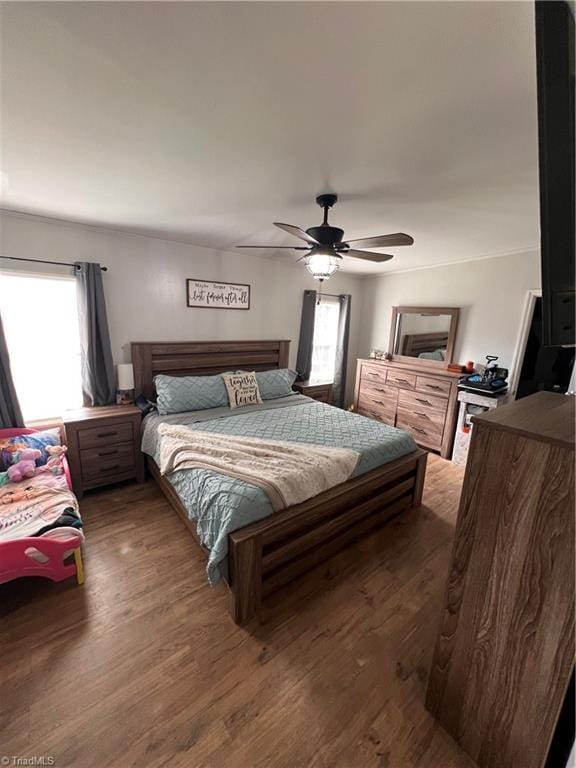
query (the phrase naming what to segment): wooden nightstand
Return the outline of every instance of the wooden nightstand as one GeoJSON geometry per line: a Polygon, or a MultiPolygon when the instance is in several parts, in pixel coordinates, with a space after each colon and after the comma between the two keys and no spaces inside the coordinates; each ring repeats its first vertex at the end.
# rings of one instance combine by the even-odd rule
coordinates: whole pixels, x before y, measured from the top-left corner
{"type": "Polygon", "coordinates": [[[305,381],[298,382],[298,381],[294,383],[293,388],[302,394],[315,400],[329,404],[332,404],[333,400],[333,387],[332,383],[324,382],[325,383],[305,381]]]}
{"type": "Polygon", "coordinates": [[[66,413],[63,417],[66,443],[68,448],[67,456],[71,469],[74,492],[80,499],[85,491],[129,479],[135,479],[139,482],[143,482],[145,478],[143,457],[140,448],[141,411],[136,406],[104,406],[87,408],[66,413]]]}

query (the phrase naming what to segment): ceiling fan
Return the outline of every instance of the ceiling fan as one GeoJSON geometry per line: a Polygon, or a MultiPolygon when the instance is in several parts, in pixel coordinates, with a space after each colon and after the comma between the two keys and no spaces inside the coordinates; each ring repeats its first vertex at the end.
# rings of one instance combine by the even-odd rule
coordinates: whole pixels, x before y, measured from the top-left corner
{"type": "Polygon", "coordinates": [[[392,255],[363,250],[363,248],[374,248],[412,245],[414,241],[412,237],[403,233],[398,233],[343,241],[344,230],[328,225],[328,210],[334,206],[338,199],[336,194],[322,194],[316,198],[316,202],[324,211],[324,217],[321,225],[304,230],[296,226],[282,223],[274,222],[276,226],[305,242],[306,246],[238,245],[237,248],[256,248],[285,249],[308,252],[302,257],[309,272],[320,281],[327,279],[339,269],[343,256],[351,257],[379,263],[393,259],[392,255]]]}

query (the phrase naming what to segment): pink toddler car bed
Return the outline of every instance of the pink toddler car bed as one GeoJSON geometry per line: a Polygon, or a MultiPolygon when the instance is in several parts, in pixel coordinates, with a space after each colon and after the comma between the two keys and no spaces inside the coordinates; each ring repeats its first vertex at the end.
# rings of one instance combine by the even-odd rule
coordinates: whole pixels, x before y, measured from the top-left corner
{"type": "MultiPolygon", "coordinates": [[[[0,584],[25,576],[41,576],[58,582],[75,575],[78,583],[82,584],[84,580],[81,547],[84,538],[81,529],[69,526],[54,527],[39,535],[18,535],[18,528],[27,531],[36,524],[34,515],[38,516],[38,525],[45,520],[45,513],[53,504],[57,510],[69,504],[77,508],[77,502],[71,491],[72,485],[68,465],[64,456],[62,464],[65,474],[55,478],[48,473],[3,486],[0,501],[0,515],[4,515],[5,521],[9,516],[9,524],[0,527],[0,584]],[[73,554],[74,562],[68,564],[64,563],[73,554]]],[[[21,435],[33,434],[37,430],[18,428],[0,430],[0,440],[21,435]]]]}

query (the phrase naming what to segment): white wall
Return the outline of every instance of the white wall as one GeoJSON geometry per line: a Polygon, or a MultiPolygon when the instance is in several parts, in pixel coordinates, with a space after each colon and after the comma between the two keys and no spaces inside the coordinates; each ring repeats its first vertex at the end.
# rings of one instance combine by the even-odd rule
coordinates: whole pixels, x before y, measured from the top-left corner
{"type": "MultiPolygon", "coordinates": [[[[133,341],[271,339],[291,339],[291,365],[295,365],[303,290],[319,287],[302,264],[296,265],[255,257],[246,252],[221,252],[187,244],[42,218],[4,213],[0,217],[0,255],[66,261],[95,261],[109,267],[103,276],[114,359],[116,363],[130,360],[129,342],[133,341]],[[251,309],[247,311],[231,311],[215,309],[193,309],[186,306],[186,277],[251,284],[251,309]]],[[[363,282],[359,277],[339,274],[327,281],[325,291],[332,293],[351,293],[352,307],[348,377],[348,399],[352,398],[355,360],[359,352],[359,337],[363,282]]],[[[0,261],[1,268],[14,268],[9,261],[0,261]]],[[[59,271],[42,266],[42,270],[59,271]]]]}
{"type": "Polygon", "coordinates": [[[463,363],[469,360],[482,363],[487,354],[498,355],[500,364],[506,367],[511,367],[527,292],[532,289],[540,289],[539,254],[536,250],[516,254],[434,268],[394,273],[367,279],[360,335],[361,339],[360,350],[362,355],[368,355],[371,348],[388,349],[392,305],[452,306],[461,308],[454,360],[463,363]]]}
{"type": "MultiPolygon", "coordinates": [[[[36,217],[2,213],[0,217],[0,255],[40,259],[97,261],[110,267],[104,278],[113,351],[115,362],[129,361],[129,341],[291,338],[291,365],[295,365],[303,290],[318,286],[302,266],[255,257],[246,252],[222,252],[182,243],[36,217]],[[252,307],[247,312],[186,308],[185,281],[187,277],[250,283],[252,307]]],[[[502,365],[511,366],[527,291],[540,288],[539,253],[529,252],[439,267],[362,278],[338,273],[325,285],[328,293],[352,293],[352,311],[348,371],[347,401],[352,399],[356,357],[367,356],[371,348],[387,349],[392,305],[458,306],[461,310],[454,360],[482,362],[486,354],[498,354],[502,365]]],[[[1,261],[4,268],[11,262],[1,261]]]]}

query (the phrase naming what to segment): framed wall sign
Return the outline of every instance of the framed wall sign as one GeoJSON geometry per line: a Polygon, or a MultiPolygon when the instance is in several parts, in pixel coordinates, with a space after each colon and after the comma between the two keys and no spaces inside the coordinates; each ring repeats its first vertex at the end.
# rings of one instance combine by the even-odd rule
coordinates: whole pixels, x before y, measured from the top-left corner
{"type": "Polygon", "coordinates": [[[234,284],[192,279],[187,279],[187,306],[195,308],[211,308],[245,310],[250,310],[250,285],[242,284],[234,284]]]}

